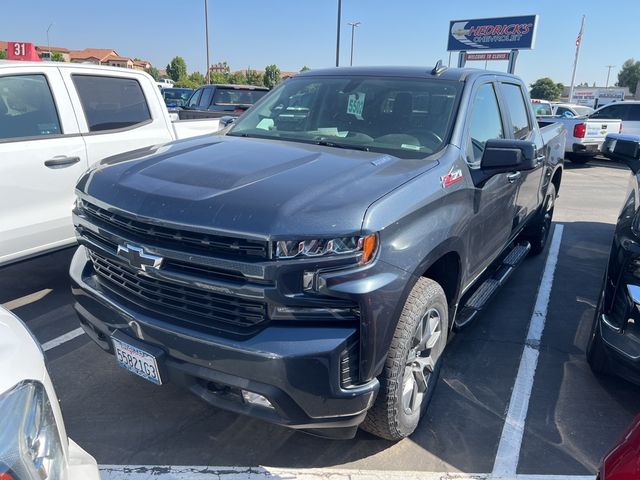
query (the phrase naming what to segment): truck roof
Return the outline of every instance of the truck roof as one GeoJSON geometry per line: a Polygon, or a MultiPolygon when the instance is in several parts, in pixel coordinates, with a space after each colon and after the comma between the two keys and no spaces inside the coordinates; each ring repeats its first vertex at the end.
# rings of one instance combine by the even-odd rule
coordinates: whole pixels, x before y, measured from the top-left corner
{"type": "Polygon", "coordinates": [[[512,78],[520,80],[517,76],[503,72],[499,72],[470,68],[446,68],[437,75],[432,74],[433,67],[423,66],[371,66],[369,67],[337,67],[321,69],[315,69],[302,72],[296,76],[370,76],[389,77],[438,78],[456,81],[464,81],[489,74],[512,78]]]}

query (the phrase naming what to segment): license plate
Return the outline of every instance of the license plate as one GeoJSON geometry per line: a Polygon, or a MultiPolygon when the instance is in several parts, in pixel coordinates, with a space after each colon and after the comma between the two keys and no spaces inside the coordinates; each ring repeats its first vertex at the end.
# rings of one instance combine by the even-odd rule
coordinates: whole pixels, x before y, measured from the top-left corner
{"type": "Polygon", "coordinates": [[[116,338],[112,337],[116,358],[119,365],[131,372],[149,381],[158,385],[162,384],[157,364],[156,357],[149,353],[139,348],[124,342],[116,338]]]}

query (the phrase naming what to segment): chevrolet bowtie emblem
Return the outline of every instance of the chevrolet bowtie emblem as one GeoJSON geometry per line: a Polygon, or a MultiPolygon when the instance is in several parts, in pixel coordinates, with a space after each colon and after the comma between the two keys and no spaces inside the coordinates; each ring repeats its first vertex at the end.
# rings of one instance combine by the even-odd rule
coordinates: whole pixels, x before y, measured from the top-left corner
{"type": "Polygon", "coordinates": [[[143,248],[128,244],[124,245],[126,246],[118,245],[117,251],[117,255],[122,258],[127,260],[130,265],[135,268],[146,272],[149,269],[160,269],[164,258],[145,252],[143,248]]]}

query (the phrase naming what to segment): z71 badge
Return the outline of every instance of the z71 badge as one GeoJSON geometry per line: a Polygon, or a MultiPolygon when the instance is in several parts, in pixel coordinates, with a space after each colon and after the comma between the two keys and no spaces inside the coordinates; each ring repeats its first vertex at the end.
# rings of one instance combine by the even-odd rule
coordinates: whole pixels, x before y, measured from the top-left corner
{"type": "Polygon", "coordinates": [[[446,188],[463,180],[463,175],[461,169],[454,167],[452,167],[448,174],[440,177],[442,184],[443,188],[446,188]]]}

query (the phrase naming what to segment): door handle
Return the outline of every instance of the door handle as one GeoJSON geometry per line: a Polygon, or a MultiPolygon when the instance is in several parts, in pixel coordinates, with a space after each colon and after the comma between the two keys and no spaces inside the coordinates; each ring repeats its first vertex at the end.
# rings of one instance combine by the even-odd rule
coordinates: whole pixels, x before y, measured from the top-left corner
{"type": "Polygon", "coordinates": [[[512,174],[507,175],[507,178],[508,182],[512,184],[516,182],[521,176],[521,172],[517,171],[519,172],[510,173],[512,174]]]}
{"type": "Polygon", "coordinates": [[[51,168],[61,168],[72,165],[80,161],[80,156],[57,156],[43,162],[45,166],[51,168]]]}

